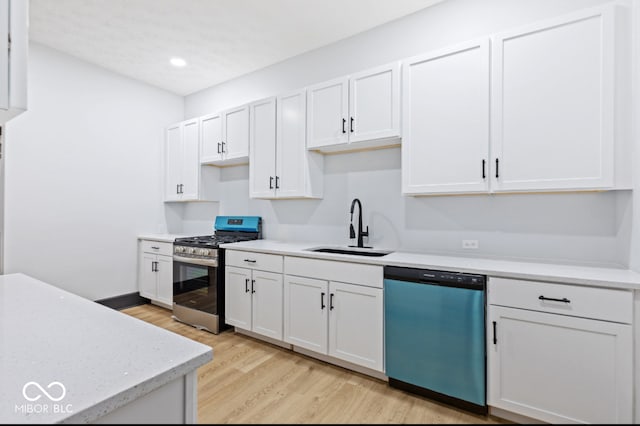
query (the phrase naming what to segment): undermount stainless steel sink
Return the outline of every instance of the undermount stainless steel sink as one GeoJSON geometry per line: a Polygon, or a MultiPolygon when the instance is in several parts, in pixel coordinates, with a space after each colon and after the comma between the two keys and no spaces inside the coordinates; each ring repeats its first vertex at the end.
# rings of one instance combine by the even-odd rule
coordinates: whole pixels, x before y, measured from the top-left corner
{"type": "Polygon", "coordinates": [[[305,250],[314,252],[329,253],[362,256],[375,257],[379,257],[387,255],[393,252],[392,251],[382,250],[375,250],[371,248],[347,247],[324,247],[317,247],[306,249],[305,250]]]}

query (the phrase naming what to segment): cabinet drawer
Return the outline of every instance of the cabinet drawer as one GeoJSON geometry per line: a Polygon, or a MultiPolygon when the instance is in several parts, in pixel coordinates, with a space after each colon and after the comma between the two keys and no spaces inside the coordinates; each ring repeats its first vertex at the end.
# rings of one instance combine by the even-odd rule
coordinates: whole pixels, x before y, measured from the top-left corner
{"type": "Polygon", "coordinates": [[[286,274],[306,277],[310,277],[322,280],[350,283],[368,286],[378,288],[383,288],[383,266],[362,264],[347,262],[340,262],[287,256],[284,261],[286,274]]]}
{"type": "Polygon", "coordinates": [[[279,255],[242,251],[230,250],[226,250],[225,255],[225,263],[226,265],[253,269],[278,273],[283,273],[283,256],[279,255]]]}
{"type": "Polygon", "coordinates": [[[173,243],[153,241],[151,240],[140,240],[140,245],[142,252],[152,253],[157,254],[168,256],[173,256],[173,243]]]}
{"type": "Polygon", "coordinates": [[[633,299],[631,290],[608,289],[592,287],[530,281],[489,277],[488,300],[489,304],[588,318],[625,323],[632,323],[633,299]]]}

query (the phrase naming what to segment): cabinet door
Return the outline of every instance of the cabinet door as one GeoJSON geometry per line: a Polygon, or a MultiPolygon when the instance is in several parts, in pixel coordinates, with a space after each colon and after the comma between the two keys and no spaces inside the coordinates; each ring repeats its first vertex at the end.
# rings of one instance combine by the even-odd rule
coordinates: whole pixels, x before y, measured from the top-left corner
{"type": "Polygon", "coordinates": [[[403,193],[412,194],[488,192],[489,116],[489,39],[484,39],[409,59],[403,63],[403,119],[402,168],[403,193]]]}
{"type": "Polygon", "coordinates": [[[493,108],[492,142],[493,188],[497,191],[607,188],[613,186],[614,102],[614,7],[603,7],[495,36],[493,40],[492,92],[493,108]]]}
{"type": "Polygon", "coordinates": [[[285,198],[290,197],[303,196],[307,193],[305,189],[308,181],[307,159],[306,140],[306,93],[303,91],[279,97],[277,104],[277,147],[276,151],[277,159],[277,173],[276,192],[278,197],[285,198]]]}
{"type": "Polygon", "coordinates": [[[327,354],[328,314],[329,303],[328,282],[320,280],[286,275],[284,287],[285,292],[284,299],[284,340],[294,345],[321,353],[327,354]]]}
{"type": "Polygon", "coordinates": [[[307,111],[308,117],[307,140],[307,148],[315,148],[333,145],[346,144],[348,141],[347,124],[348,110],[348,82],[347,77],[313,86],[307,89],[307,111]]]}
{"type": "Polygon", "coordinates": [[[218,162],[222,160],[222,151],[221,147],[222,135],[222,118],[220,114],[215,114],[201,117],[200,121],[201,133],[201,163],[205,163],[218,162]]]}
{"type": "Polygon", "coordinates": [[[199,188],[200,165],[199,156],[200,142],[199,119],[194,119],[184,123],[183,134],[183,161],[182,165],[180,194],[182,200],[198,200],[199,188]]]}
{"type": "Polygon", "coordinates": [[[157,256],[156,263],[156,276],[157,282],[156,284],[157,300],[171,306],[173,303],[173,259],[169,256],[157,256]]]}
{"type": "Polygon", "coordinates": [[[487,345],[488,369],[488,405],[552,423],[632,423],[633,357],[632,331],[630,325],[496,306],[492,305],[489,310],[487,345]]]}
{"type": "Polygon", "coordinates": [[[182,131],[181,123],[168,127],[166,131],[165,152],[165,200],[172,201],[179,199],[179,185],[181,182],[181,170],[183,158],[182,131]]]}
{"type": "Polygon", "coordinates": [[[251,270],[229,266],[225,266],[225,323],[235,326],[242,329],[251,330],[251,301],[251,270]]]}
{"type": "Polygon", "coordinates": [[[349,143],[367,140],[396,137],[400,137],[400,63],[395,63],[388,65],[382,66],[353,75],[349,80],[349,143]]]}
{"type": "Polygon", "coordinates": [[[155,300],[157,297],[157,292],[156,288],[157,276],[155,270],[156,255],[147,253],[141,253],[141,262],[139,266],[139,291],[141,296],[155,300]]]}
{"type": "Polygon", "coordinates": [[[272,198],[275,196],[276,158],[276,98],[269,98],[250,105],[250,153],[249,170],[250,194],[250,198],[272,198]]]}
{"type": "Polygon", "coordinates": [[[253,298],[252,303],[252,330],[257,333],[279,340],[283,339],[283,275],[275,273],[259,271],[254,270],[251,289],[253,298]]]}
{"type": "Polygon", "coordinates": [[[224,132],[223,144],[224,160],[230,160],[248,157],[249,153],[249,106],[242,106],[225,112],[223,128],[224,132]]]}
{"type": "Polygon", "coordinates": [[[384,368],[383,359],[383,289],[336,282],[330,282],[329,317],[329,355],[382,372],[384,368]]]}

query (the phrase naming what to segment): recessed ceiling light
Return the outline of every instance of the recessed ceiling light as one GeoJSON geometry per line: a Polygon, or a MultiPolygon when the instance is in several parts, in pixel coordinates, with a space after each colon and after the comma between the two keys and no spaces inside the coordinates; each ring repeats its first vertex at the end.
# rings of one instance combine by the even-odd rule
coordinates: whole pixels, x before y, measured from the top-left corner
{"type": "Polygon", "coordinates": [[[170,59],[170,62],[173,66],[178,67],[183,67],[187,65],[186,61],[184,59],[177,57],[175,57],[170,59]]]}

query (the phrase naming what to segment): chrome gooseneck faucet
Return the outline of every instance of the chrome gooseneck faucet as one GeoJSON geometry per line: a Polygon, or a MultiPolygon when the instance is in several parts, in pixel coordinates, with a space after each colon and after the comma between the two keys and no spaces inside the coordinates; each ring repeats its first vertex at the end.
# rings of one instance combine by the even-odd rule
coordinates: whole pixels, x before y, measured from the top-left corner
{"type": "Polygon", "coordinates": [[[353,224],[353,215],[356,202],[359,208],[358,222],[357,243],[357,247],[364,247],[363,238],[365,236],[369,237],[368,225],[365,232],[361,229],[363,228],[362,221],[362,205],[359,199],[355,198],[352,202],[350,211],[351,215],[350,232],[350,239],[356,238],[356,235],[353,224]]]}

